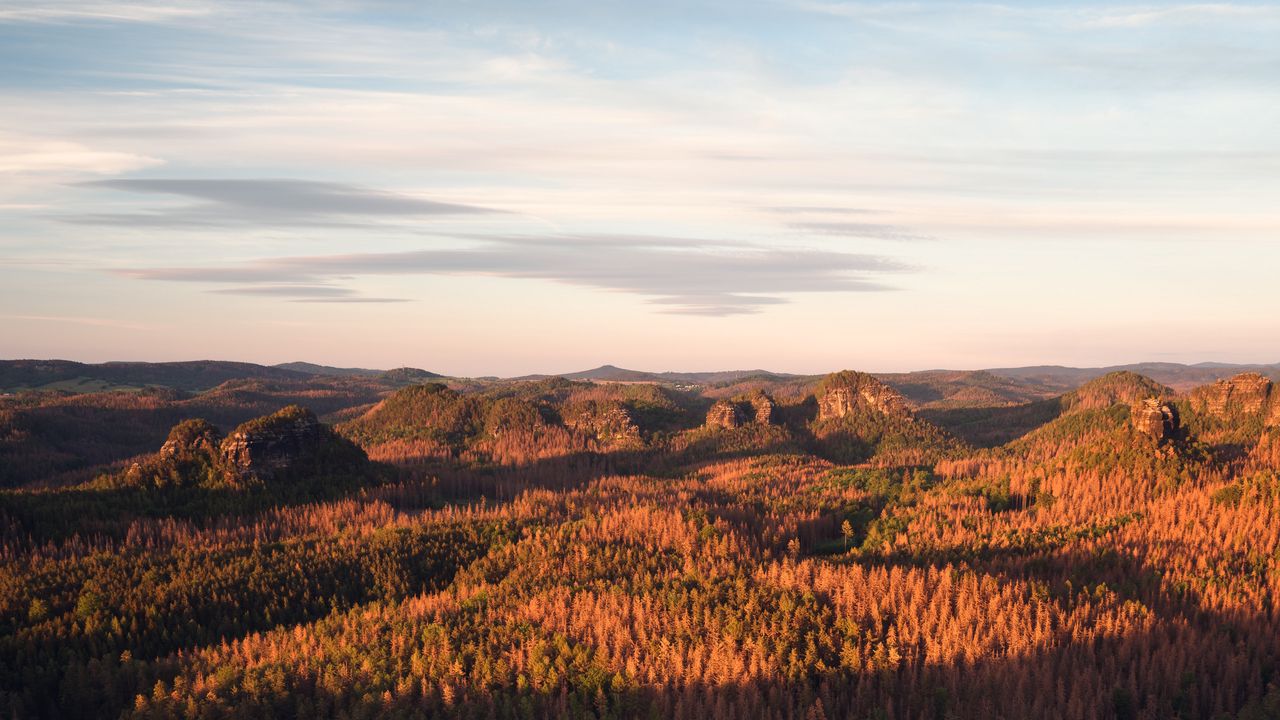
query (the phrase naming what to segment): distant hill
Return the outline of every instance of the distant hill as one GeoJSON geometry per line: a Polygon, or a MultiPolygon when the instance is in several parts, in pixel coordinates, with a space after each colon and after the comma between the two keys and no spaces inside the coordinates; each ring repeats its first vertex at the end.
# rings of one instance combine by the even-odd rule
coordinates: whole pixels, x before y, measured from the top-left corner
{"type": "MultiPolygon", "coordinates": [[[[930,370],[899,373],[873,373],[876,377],[900,392],[914,408],[933,410],[1011,406],[1052,398],[1113,372],[1138,373],[1181,392],[1247,371],[1257,372],[1275,380],[1280,380],[1280,365],[1236,365],[1221,363],[1186,364],[1149,362],[1105,367],[1079,368],[1054,365],[1001,368],[974,371],[930,370]]],[[[750,388],[765,388],[788,395],[810,380],[817,377],[775,372],[763,369],[696,372],[653,372],[604,365],[592,369],[555,375],[533,375],[518,377],[510,380],[535,380],[553,377],[598,382],[658,383],[726,388],[731,394],[750,388]]]]}
{"type": "Polygon", "coordinates": [[[572,380],[580,380],[606,382],[650,382],[697,385],[707,385],[733,382],[752,377],[779,379],[793,378],[798,376],[784,373],[776,373],[761,369],[747,370],[695,372],[651,372],[626,369],[611,365],[604,365],[593,369],[556,375],[531,375],[512,379],[521,380],[534,380],[552,377],[560,377],[572,380]]]}
{"type": "MultiPolygon", "coordinates": [[[[1147,362],[1116,366],[1081,368],[1053,365],[999,368],[975,371],[931,370],[902,373],[873,373],[879,378],[897,389],[916,406],[935,408],[1018,404],[1054,396],[1078,387],[1094,379],[1119,371],[1138,373],[1181,392],[1244,372],[1255,372],[1280,381],[1280,364],[1175,363],[1147,362]]],[[[806,376],[760,369],[698,372],[649,372],[604,365],[593,369],[555,375],[532,375],[511,379],[526,380],[552,377],[603,382],[651,382],[696,385],[720,385],[755,379],[785,381],[806,376]]]]}
{"type": "MultiPolygon", "coordinates": [[[[1280,382],[1280,363],[1241,365],[1218,363],[1187,364],[1151,362],[1104,367],[1082,368],[1052,365],[1000,368],[975,371],[930,370],[901,373],[875,373],[876,377],[898,390],[915,408],[940,410],[952,408],[1010,406],[1057,396],[1107,374],[1122,371],[1138,373],[1180,392],[1249,371],[1280,382]]],[[[92,364],[61,360],[0,360],[0,393],[27,390],[58,390],[81,393],[160,386],[186,391],[203,391],[231,379],[296,380],[324,377],[366,378],[397,386],[434,381],[447,377],[427,370],[403,367],[390,370],[331,366],[299,361],[267,366],[251,363],[207,360],[176,362],[112,362],[92,364]]],[[[756,369],[691,372],[651,372],[604,365],[592,369],[553,375],[538,374],[506,379],[516,381],[555,378],[599,382],[648,383],[724,388],[740,384],[769,388],[787,394],[786,385],[803,384],[818,377],[756,369]]]]}
{"type": "Polygon", "coordinates": [[[22,390],[65,390],[75,392],[92,392],[120,389],[136,389],[151,386],[168,387],[185,391],[200,391],[212,388],[232,379],[293,380],[307,379],[310,375],[292,370],[249,363],[205,360],[195,361],[150,363],[146,362],[113,362],[90,364],[61,360],[0,360],[0,391],[11,392],[22,390]]]}
{"type": "Polygon", "coordinates": [[[964,371],[930,370],[907,373],[877,373],[876,377],[899,392],[914,406],[925,409],[937,409],[971,407],[994,407],[1018,405],[1048,398],[1057,395],[1059,391],[1034,380],[999,376],[987,371],[964,371]]]}
{"type": "Polygon", "coordinates": [[[440,379],[443,375],[416,368],[398,368],[386,371],[362,368],[341,368],[305,362],[294,362],[271,366],[250,363],[206,360],[175,362],[112,362],[92,364],[61,360],[0,360],[0,394],[31,390],[65,391],[79,393],[142,389],[148,387],[165,387],[188,392],[202,392],[231,380],[298,381],[326,378],[360,378],[377,381],[394,387],[440,379]]]}
{"type": "Polygon", "coordinates": [[[1280,364],[1260,365],[1213,363],[1201,363],[1190,365],[1174,363],[1150,362],[1114,366],[1090,368],[1079,368],[1060,366],[1038,366],[990,369],[985,371],[997,376],[1035,383],[1061,392],[1075,388],[1091,380],[1113,372],[1126,371],[1140,374],[1179,391],[1183,391],[1245,372],[1256,372],[1273,379],[1280,379],[1280,364]]]}
{"type": "Polygon", "coordinates": [[[302,361],[276,364],[272,367],[313,375],[328,376],[343,376],[376,377],[383,374],[384,370],[361,368],[345,368],[321,365],[302,361]]]}
{"type": "Polygon", "coordinates": [[[444,378],[445,376],[432,372],[416,368],[403,367],[377,373],[376,377],[385,382],[397,385],[406,385],[423,383],[438,379],[444,378]]]}

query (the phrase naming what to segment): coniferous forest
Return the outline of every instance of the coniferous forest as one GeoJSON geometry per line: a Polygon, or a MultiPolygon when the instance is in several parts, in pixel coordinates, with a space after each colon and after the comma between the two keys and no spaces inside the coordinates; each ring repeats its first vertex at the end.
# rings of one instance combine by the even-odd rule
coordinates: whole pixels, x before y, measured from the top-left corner
{"type": "Polygon", "coordinates": [[[1280,719],[1280,390],[1263,374],[1244,373],[1175,388],[1131,371],[1112,372],[1064,387],[985,372],[872,375],[849,371],[818,377],[742,373],[703,378],[464,380],[408,371],[344,376],[230,369],[231,377],[173,379],[158,369],[88,387],[11,380],[23,368],[9,363],[0,422],[0,715],[7,718],[725,718],[937,720],[948,718],[1280,719]]]}

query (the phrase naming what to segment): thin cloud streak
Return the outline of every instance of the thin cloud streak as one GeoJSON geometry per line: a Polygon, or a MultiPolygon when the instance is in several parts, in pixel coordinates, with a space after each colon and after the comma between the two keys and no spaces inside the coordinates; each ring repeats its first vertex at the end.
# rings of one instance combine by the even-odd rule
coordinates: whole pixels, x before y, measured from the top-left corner
{"type": "Polygon", "coordinates": [[[492,214],[501,211],[475,206],[435,201],[347,184],[290,179],[113,179],[78,183],[78,187],[107,189],[135,193],[175,196],[202,201],[198,204],[175,208],[165,208],[133,213],[89,213],[61,216],[61,220],[78,224],[147,227],[187,227],[239,225],[358,225],[375,218],[414,218],[492,214]]]}
{"type": "Polygon", "coordinates": [[[161,5],[149,3],[95,2],[65,2],[54,0],[46,0],[37,7],[22,7],[0,8],[0,23],[30,22],[35,23],[60,23],[86,21],[122,22],[155,24],[183,21],[188,21],[192,18],[213,14],[215,6],[201,3],[169,3],[161,5]]]}
{"type": "Polygon", "coordinates": [[[348,288],[326,285],[265,285],[261,286],[238,287],[209,290],[211,294],[258,296],[271,296],[304,298],[308,297],[319,298],[347,297],[353,295],[354,291],[348,288]]]}
{"type": "Polygon", "coordinates": [[[774,206],[766,209],[774,213],[786,215],[854,215],[881,214],[882,210],[833,206],[774,206]]]}
{"type": "Polygon", "coordinates": [[[911,241],[934,240],[929,236],[915,233],[898,226],[883,224],[840,222],[815,222],[790,223],[789,227],[796,230],[820,234],[847,237],[854,237],[898,241],[911,241]]]}
{"type": "MultiPolygon", "coordinates": [[[[893,289],[875,278],[880,274],[908,272],[914,268],[881,256],[818,250],[765,248],[738,243],[641,237],[605,236],[597,244],[577,235],[495,239],[472,248],[274,258],[230,266],[137,268],[112,272],[137,279],[185,282],[248,284],[259,295],[287,295],[290,289],[324,287],[327,294],[332,280],[361,275],[466,275],[541,280],[642,296],[661,306],[664,313],[718,316],[759,312],[765,307],[787,302],[789,294],[819,292],[872,292],[893,289]]],[[[337,301],[343,298],[315,297],[303,301],[337,301]]],[[[245,286],[229,289],[243,295],[245,286]]]]}
{"type": "Polygon", "coordinates": [[[336,304],[340,303],[355,304],[375,304],[402,303],[413,302],[413,299],[403,298],[375,297],[349,297],[347,298],[312,298],[291,300],[290,302],[299,303],[331,303],[336,304]]]}

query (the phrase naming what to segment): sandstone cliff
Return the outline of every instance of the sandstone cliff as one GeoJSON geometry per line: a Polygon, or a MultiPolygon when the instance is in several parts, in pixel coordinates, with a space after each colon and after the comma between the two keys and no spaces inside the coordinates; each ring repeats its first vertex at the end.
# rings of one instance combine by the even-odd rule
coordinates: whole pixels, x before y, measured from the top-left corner
{"type": "Polygon", "coordinates": [[[1132,407],[1131,418],[1134,429],[1141,434],[1158,441],[1165,441],[1175,439],[1180,429],[1180,420],[1177,410],[1173,405],[1161,402],[1158,398],[1146,398],[1132,407]]]}
{"type": "Polygon", "coordinates": [[[640,429],[630,411],[621,404],[590,402],[568,413],[565,419],[566,425],[575,432],[599,444],[602,449],[619,449],[641,447],[643,443],[640,429]]]}
{"type": "Polygon", "coordinates": [[[707,415],[705,426],[716,428],[733,429],[752,423],[766,425],[775,424],[776,402],[766,393],[759,391],[748,396],[736,398],[732,400],[722,399],[713,404],[707,415]]]}
{"type": "Polygon", "coordinates": [[[723,399],[715,402],[709,410],[706,419],[706,426],[714,428],[732,429],[740,427],[748,422],[742,404],[731,400],[723,399]]]}
{"type": "Polygon", "coordinates": [[[1262,416],[1268,425],[1280,425],[1280,394],[1274,392],[1271,380],[1257,373],[1247,372],[1198,388],[1191,393],[1191,408],[1216,418],[1227,419],[1262,416]]]}
{"type": "Polygon", "coordinates": [[[241,481],[269,481],[297,472],[342,471],[368,460],[358,447],[337,435],[327,426],[321,424],[312,412],[294,404],[268,416],[245,423],[234,430],[221,442],[220,452],[227,469],[241,481]]]}
{"type": "Polygon", "coordinates": [[[902,395],[868,374],[849,371],[843,371],[827,378],[818,398],[818,420],[825,420],[843,418],[854,414],[860,410],[867,409],[889,416],[907,416],[911,414],[902,395]]]}
{"type": "Polygon", "coordinates": [[[201,419],[187,420],[175,426],[158,452],[146,460],[134,464],[122,477],[124,484],[136,487],[176,487],[237,488],[268,483],[286,478],[306,479],[363,470],[367,467],[367,458],[360,448],[338,436],[327,426],[320,423],[311,411],[295,405],[240,425],[224,438],[215,426],[201,419]]]}

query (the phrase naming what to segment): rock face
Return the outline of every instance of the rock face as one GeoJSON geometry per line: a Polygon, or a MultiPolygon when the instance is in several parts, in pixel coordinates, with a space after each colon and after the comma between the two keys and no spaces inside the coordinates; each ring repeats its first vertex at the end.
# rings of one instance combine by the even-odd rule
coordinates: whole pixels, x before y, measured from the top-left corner
{"type": "Polygon", "coordinates": [[[1148,398],[1133,406],[1131,414],[1132,423],[1136,431],[1157,441],[1174,440],[1180,428],[1180,422],[1178,413],[1175,407],[1156,398],[1148,398]]]}
{"type": "Polygon", "coordinates": [[[1224,418],[1260,414],[1266,409],[1270,411],[1269,415],[1274,420],[1277,415],[1276,408],[1270,407],[1272,396],[1272,382],[1267,378],[1257,373],[1248,372],[1240,374],[1228,379],[1219,380],[1210,385],[1199,388],[1192,393],[1192,402],[1195,407],[1215,417],[1224,418]]]}
{"type": "Polygon", "coordinates": [[[156,454],[130,467],[122,479],[128,486],[162,488],[173,487],[240,488],[290,476],[302,480],[366,470],[368,460],[363,450],[318,421],[312,412],[298,406],[289,406],[273,414],[244,423],[224,438],[215,426],[202,419],[187,420],[173,427],[165,443],[156,454]]]}
{"type": "Polygon", "coordinates": [[[321,424],[310,410],[294,405],[267,416],[246,423],[235,429],[221,442],[220,453],[227,470],[241,481],[275,479],[294,470],[309,469],[340,470],[364,460],[364,453],[358,447],[334,434],[330,428],[321,424]]]}
{"type": "Polygon", "coordinates": [[[728,400],[721,399],[714,403],[708,412],[706,420],[706,425],[713,428],[734,429],[746,424],[747,416],[743,408],[742,404],[728,400]]]}
{"type": "Polygon", "coordinates": [[[243,425],[231,433],[221,444],[221,451],[224,459],[232,470],[242,477],[254,476],[260,478],[273,476],[279,472],[290,468],[298,458],[321,442],[319,422],[311,412],[298,408],[296,412],[291,407],[264,419],[243,425]]]}
{"type": "Polygon", "coordinates": [[[766,425],[773,424],[775,420],[776,402],[765,392],[757,392],[748,397],[731,400],[723,399],[713,404],[707,415],[706,427],[730,429],[741,427],[752,422],[766,425]]]}
{"type": "Polygon", "coordinates": [[[640,429],[629,411],[624,406],[608,404],[593,407],[572,417],[566,419],[566,424],[574,431],[583,434],[607,447],[635,447],[643,444],[640,429]]]}
{"type": "Polygon", "coordinates": [[[772,397],[762,391],[752,396],[751,403],[754,414],[755,422],[759,424],[774,424],[776,417],[776,404],[772,397]]]}
{"type": "Polygon", "coordinates": [[[873,410],[886,415],[909,415],[904,399],[901,395],[878,380],[867,374],[845,371],[829,377],[825,389],[818,399],[819,420],[837,419],[851,415],[864,408],[873,410]]]}

